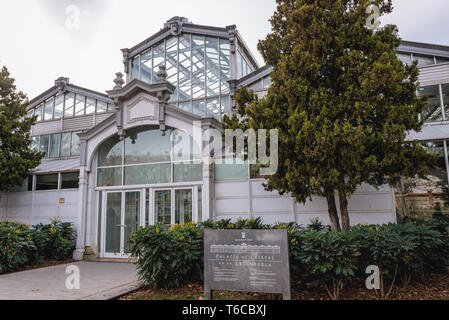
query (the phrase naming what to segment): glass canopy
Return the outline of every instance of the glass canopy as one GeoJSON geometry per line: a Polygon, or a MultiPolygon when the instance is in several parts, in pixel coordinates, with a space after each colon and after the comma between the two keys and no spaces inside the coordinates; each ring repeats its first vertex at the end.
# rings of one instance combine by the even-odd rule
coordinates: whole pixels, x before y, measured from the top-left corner
{"type": "Polygon", "coordinates": [[[182,34],[176,37],[171,37],[132,58],[131,79],[136,78],[149,83],[155,83],[157,79],[156,73],[161,65],[165,65],[168,75],[167,80],[176,87],[175,91],[170,100],[170,104],[188,112],[204,117],[214,117],[220,120],[223,114],[229,114],[230,106],[229,98],[230,62],[230,43],[228,39],[192,34],[182,34]]]}

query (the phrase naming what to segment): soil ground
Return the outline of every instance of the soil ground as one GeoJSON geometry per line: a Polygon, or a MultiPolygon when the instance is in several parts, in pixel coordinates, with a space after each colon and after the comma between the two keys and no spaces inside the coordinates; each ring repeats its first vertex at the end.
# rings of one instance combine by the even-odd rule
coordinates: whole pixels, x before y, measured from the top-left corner
{"type": "MultiPolygon", "coordinates": [[[[407,288],[396,286],[393,290],[389,300],[449,300],[449,273],[443,274],[432,274],[410,283],[407,288]]],[[[193,283],[177,289],[167,290],[155,289],[148,287],[138,290],[120,298],[120,300],[203,300],[203,284],[193,283]]],[[[346,285],[341,294],[340,300],[372,300],[377,299],[374,292],[366,289],[364,280],[358,280],[346,285]]],[[[292,299],[297,300],[330,300],[324,288],[313,288],[301,283],[292,284],[292,299]]],[[[214,299],[219,300],[279,300],[282,298],[278,295],[234,292],[214,291],[214,299]]]]}

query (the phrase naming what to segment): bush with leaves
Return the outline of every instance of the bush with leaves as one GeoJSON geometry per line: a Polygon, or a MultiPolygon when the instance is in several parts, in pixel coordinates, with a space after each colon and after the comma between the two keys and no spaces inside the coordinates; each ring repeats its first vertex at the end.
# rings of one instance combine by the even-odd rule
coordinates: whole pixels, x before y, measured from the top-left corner
{"type": "Polygon", "coordinates": [[[3,273],[18,270],[27,265],[33,265],[40,262],[38,251],[31,238],[30,231],[27,225],[16,223],[4,222],[6,223],[0,223],[0,273],[3,273]]]}
{"type": "Polygon", "coordinates": [[[34,226],[31,234],[33,240],[38,248],[39,251],[45,260],[53,260],[62,261],[70,258],[75,248],[74,243],[74,237],[75,233],[72,224],[67,222],[61,222],[57,220],[52,220],[50,224],[39,224],[34,226]]]}

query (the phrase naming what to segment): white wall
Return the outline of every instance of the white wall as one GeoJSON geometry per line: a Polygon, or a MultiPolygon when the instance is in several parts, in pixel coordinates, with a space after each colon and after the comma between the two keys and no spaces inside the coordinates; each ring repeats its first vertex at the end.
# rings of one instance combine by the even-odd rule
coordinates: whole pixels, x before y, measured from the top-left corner
{"type": "MultiPolygon", "coordinates": [[[[319,218],[322,223],[329,224],[327,205],[325,199],[316,197],[304,204],[297,203],[290,196],[281,196],[276,192],[266,192],[262,186],[263,180],[252,180],[250,181],[215,182],[214,217],[217,220],[231,218],[231,219],[255,217],[262,217],[264,223],[273,224],[277,222],[296,222],[303,225],[308,225],[313,218],[319,218]]],[[[373,224],[396,222],[394,191],[388,186],[384,186],[379,190],[367,185],[362,185],[349,201],[350,220],[353,225],[364,223],[373,224]]]]}
{"type": "Polygon", "coordinates": [[[5,217],[8,221],[21,222],[32,225],[41,223],[48,224],[52,218],[59,218],[61,221],[74,223],[74,227],[76,227],[78,208],[78,189],[73,189],[69,190],[61,190],[43,191],[25,192],[9,193],[6,198],[5,209],[6,207],[5,217]],[[65,204],[60,204],[59,200],[63,198],[65,204]]]}

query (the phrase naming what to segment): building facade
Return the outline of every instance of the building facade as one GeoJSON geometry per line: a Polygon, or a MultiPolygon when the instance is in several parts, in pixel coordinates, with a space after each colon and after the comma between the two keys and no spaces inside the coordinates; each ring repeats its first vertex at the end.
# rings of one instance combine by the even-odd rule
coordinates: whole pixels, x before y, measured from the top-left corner
{"type": "MultiPolygon", "coordinates": [[[[248,163],[228,164],[210,164],[203,161],[202,147],[195,143],[193,136],[212,129],[221,130],[222,117],[235,111],[235,91],[244,85],[263,97],[270,86],[272,67],[259,66],[234,25],[222,28],[196,25],[184,18],[176,17],[168,21],[160,31],[132,48],[123,49],[125,77],[117,73],[113,90],[101,93],[71,84],[68,78],[57,78],[55,85],[31,101],[28,107],[29,115],[37,115],[39,121],[32,127],[33,147],[46,153],[45,159],[29,176],[24,183],[11,192],[0,196],[0,219],[24,222],[28,224],[47,223],[53,218],[74,223],[77,230],[77,248],[73,256],[78,259],[88,256],[104,258],[125,257],[129,235],[141,226],[159,223],[171,224],[212,219],[262,217],[265,223],[288,222],[307,224],[314,218],[329,223],[326,200],[316,197],[305,204],[297,203],[289,196],[263,190],[264,179],[257,176],[248,163]]],[[[420,60],[422,93],[432,95],[425,113],[426,125],[421,133],[410,133],[410,139],[420,140],[431,151],[441,155],[440,168],[429,181],[416,183],[398,196],[390,186],[384,186],[378,190],[363,184],[351,198],[349,206],[352,224],[377,224],[396,221],[396,208],[409,208],[412,198],[418,198],[425,210],[432,210],[448,176],[447,146],[449,118],[449,47],[403,42],[398,53],[405,63],[420,60]]]]}

